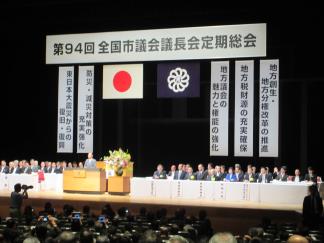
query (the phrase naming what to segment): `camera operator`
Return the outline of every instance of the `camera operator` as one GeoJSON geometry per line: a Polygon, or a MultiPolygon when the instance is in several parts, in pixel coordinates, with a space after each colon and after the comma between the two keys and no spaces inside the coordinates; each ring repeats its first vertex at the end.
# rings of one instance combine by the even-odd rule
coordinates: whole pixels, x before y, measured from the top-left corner
{"type": "Polygon", "coordinates": [[[11,193],[11,197],[10,208],[9,213],[10,211],[10,216],[14,218],[20,218],[21,216],[21,208],[23,200],[28,198],[28,194],[27,191],[28,187],[24,185],[22,194],[21,192],[20,194],[22,187],[20,183],[16,183],[14,187],[14,192],[11,193]]]}

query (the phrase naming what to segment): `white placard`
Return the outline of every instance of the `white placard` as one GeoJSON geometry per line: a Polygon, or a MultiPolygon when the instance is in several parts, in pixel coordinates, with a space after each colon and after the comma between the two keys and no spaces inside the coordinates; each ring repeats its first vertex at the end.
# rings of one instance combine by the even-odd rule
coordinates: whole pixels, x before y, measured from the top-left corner
{"type": "Polygon", "coordinates": [[[125,31],[76,34],[54,35],[48,35],[46,38],[46,64],[81,63],[124,62],[145,61],[168,60],[209,59],[244,57],[255,57],[266,56],[266,23],[259,23],[257,24],[212,26],[181,28],[125,31]]]}
{"type": "Polygon", "coordinates": [[[78,129],[77,148],[77,153],[88,153],[93,152],[93,119],[94,113],[93,115],[94,97],[94,66],[79,66],[79,70],[78,93],[78,126],[77,131],[78,129]]]}
{"type": "Polygon", "coordinates": [[[67,67],[59,67],[59,74],[58,97],[58,109],[57,142],[57,153],[72,153],[73,151],[73,106],[74,84],[74,68],[72,65],[67,67]]]}
{"type": "Polygon", "coordinates": [[[211,78],[210,101],[210,156],[228,156],[228,135],[229,97],[229,61],[224,61],[222,62],[211,62],[211,78]]]}
{"type": "Polygon", "coordinates": [[[254,92],[254,61],[252,60],[250,61],[236,61],[235,64],[235,114],[234,137],[234,156],[253,156],[253,130],[254,92]]]}
{"type": "Polygon", "coordinates": [[[278,157],[279,137],[279,60],[277,59],[275,60],[260,60],[260,106],[259,129],[259,157],[278,157]]]}

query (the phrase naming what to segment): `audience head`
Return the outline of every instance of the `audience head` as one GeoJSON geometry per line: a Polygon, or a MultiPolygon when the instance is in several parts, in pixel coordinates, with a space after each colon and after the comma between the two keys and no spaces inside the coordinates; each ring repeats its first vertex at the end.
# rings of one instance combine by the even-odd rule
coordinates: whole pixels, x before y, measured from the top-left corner
{"type": "Polygon", "coordinates": [[[170,238],[168,241],[170,243],[189,243],[189,241],[185,238],[181,236],[177,235],[171,237],[170,238]]]}
{"type": "Polygon", "coordinates": [[[109,243],[110,242],[108,237],[104,235],[101,235],[97,237],[96,242],[97,243],[109,243]]]}
{"type": "Polygon", "coordinates": [[[41,242],[37,239],[39,238],[33,237],[29,237],[27,238],[22,242],[25,243],[39,243],[41,242]]]}
{"type": "Polygon", "coordinates": [[[294,235],[290,236],[287,242],[288,243],[309,243],[309,242],[304,236],[298,235],[294,235]]]}
{"type": "Polygon", "coordinates": [[[155,231],[151,230],[146,230],[148,231],[145,231],[139,241],[139,243],[154,243],[159,242],[159,238],[155,231]]]}
{"type": "Polygon", "coordinates": [[[45,223],[39,223],[41,224],[37,224],[35,228],[35,233],[37,237],[37,238],[42,240],[46,238],[47,236],[47,229],[48,231],[47,224],[45,223]]]}
{"type": "Polygon", "coordinates": [[[72,232],[65,231],[63,232],[59,235],[58,242],[61,243],[73,243],[77,242],[75,236],[72,232]]]}
{"type": "Polygon", "coordinates": [[[18,193],[20,192],[22,188],[20,183],[18,183],[14,185],[14,191],[18,193]]]}
{"type": "Polygon", "coordinates": [[[94,242],[94,240],[93,236],[91,232],[87,230],[85,230],[81,232],[80,237],[80,241],[78,242],[83,243],[89,243],[94,242]]]}
{"type": "Polygon", "coordinates": [[[313,184],[314,185],[309,186],[308,191],[311,196],[318,196],[319,193],[318,190],[317,186],[313,184]]]}
{"type": "Polygon", "coordinates": [[[217,233],[212,236],[212,237],[209,241],[209,243],[237,243],[237,241],[235,237],[230,233],[226,232],[221,232],[223,233],[217,233]]]}

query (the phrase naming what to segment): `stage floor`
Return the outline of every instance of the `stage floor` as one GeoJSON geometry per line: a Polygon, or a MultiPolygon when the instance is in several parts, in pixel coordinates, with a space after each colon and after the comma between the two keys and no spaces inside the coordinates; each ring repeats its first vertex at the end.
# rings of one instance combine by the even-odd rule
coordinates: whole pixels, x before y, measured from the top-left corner
{"type": "MultiPolygon", "coordinates": [[[[302,208],[302,205],[288,204],[271,204],[242,201],[233,202],[216,200],[207,200],[195,199],[197,200],[189,199],[160,199],[148,197],[143,197],[133,198],[128,195],[111,195],[107,193],[101,194],[70,193],[66,193],[48,192],[32,192],[28,192],[30,200],[36,200],[34,199],[51,201],[54,200],[64,201],[67,203],[72,203],[76,201],[85,203],[90,202],[102,203],[125,204],[140,204],[168,206],[176,206],[181,207],[181,206],[221,208],[253,209],[268,210],[275,210],[294,211],[301,212],[302,208]]],[[[6,191],[0,191],[0,198],[6,198],[10,197],[10,192],[6,191]]]]}
{"type": "MultiPolygon", "coordinates": [[[[36,192],[30,191],[28,200],[24,200],[24,205],[31,205],[37,213],[42,210],[46,202],[51,202],[56,211],[60,212],[65,204],[71,204],[77,210],[81,210],[84,205],[89,205],[93,214],[100,215],[102,207],[106,204],[110,204],[115,211],[124,206],[128,208],[131,213],[138,214],[141,207],[145,207],[149,211],[155,211],[162,208],[166,208],[169,216],[174,215],[175,211],[180,208],[184,208],[187,215],[198,216],[199,211],[202,209],[206,210],[207,214],[211,221],[213,228],[217,231],[230,231],[239,234],[243,234],[247,232],[249,228],[260,224],[263,217],[270,218],[274,223],[293,222],[297,223],[301,221],[301,217],[302,205],[270,204],[251,202],[244,202],[240,201],[236,202],[209,200],[168,199],[143,198],[133,198],[128,195],[122,196],[121,195],[99,194],[68,193],[46,192],[36,192]]],[[[10,202],[10,192],[6,191],[0,191],[0,216],[4,217],[8,216],[8,210],[10,202]]]]}

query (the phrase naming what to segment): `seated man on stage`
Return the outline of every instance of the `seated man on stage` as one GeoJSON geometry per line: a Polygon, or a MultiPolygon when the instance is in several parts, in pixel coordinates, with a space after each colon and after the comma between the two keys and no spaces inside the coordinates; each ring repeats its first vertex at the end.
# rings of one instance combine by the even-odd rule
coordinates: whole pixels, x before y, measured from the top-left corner
{"type": "Polygon", "coordinates": [[[282,181],[285,182],[288,180],[288,175],[286,174],[287,170],[287,167],[286,166],[282,166],[280,170],[280,173],[277,175],[276,180],[282,181]]]}
{"type": "Polygon", "coordinates": [[[85,161],[84,168],[96,168],[96,161],[93,157],[93,153],[88,153],[88,159],[85,161]]]}
{"type": "Polygon", "coordinates": [[[265,167],[261,167],[259,175],[257,181],[259,183],[270,183],[272,180],[272,176],[266,173],[266,171],[265,167]]]}
{"type": "Polygon", "coordinates": [[[158,164],[157,169],[154,173],[153,175],[153,179],[167,179],[166,171],[164,169],[162,164],[158,164]]]}
{"type": "Polygon", "coordinates": [[[312,167],[308,167],[308,173],[306,174],[304,179],[306,180],[304,181],[312,182],[316,183],[317,181],[317,176],[313,168],[312,167]]]}
{"type": "Polygon", "coordinates": [[[176,169],[176,165],[172,165],[168,174],[168,177],[171,179],[173,179],[175,175],[176,169]]]}
{"type": "Polygon", "coordinates": [[[207,176],[207,171],[204,170],[204,168],[203,164],[199,164],[198,167],[198,171],[196,173],[196,179],[199,180],[206,180],[207,176]]]}
{"type": "Polygon", "coordinates": [[[257,179],[255,174],[253,174],[252,168],[250,165],[247,169],[247,171],[244,176],[244,181],[249,182],[256,182],[257,179]]]}
{"type": "Polygon", "coordinates": [[[292,178],[292,181],[295,182],[300,182],[304,180],[303,175],[302,177],[299,169],[295,169],[295,174],[292,178]]]}
{"type": "Polygon", "coordinates": [[[224,175],[221,171],[221,166],[217,165],[215,167],[214,177],[215,175],[215,180],[218,181],[223,181],[225,179],[226,175],[224,175]]]}
{"type": "Polygon", "coordinates": [[[0,173],[5,173],[5,174],[9,173],[9,168],[6,164],[6,162],[7,161],[3,160],[2,159],[0,169],[0,173]]]}
{"type": "Polygon", "coordinates": [[[190,166],[189,165],[187,169],[187,173],[185,179],[186,180],[196,180],[197,178],[195,173],[193,173],[193,168],[190,166]]]}
{"type": "Polygon", "coordinates": [[[175,171],[175,174],[173,179],[176,180],[184,180],[186,175],[185,166],[184,164],[180,163],[178,166],[178,170],[175,171]]]}

